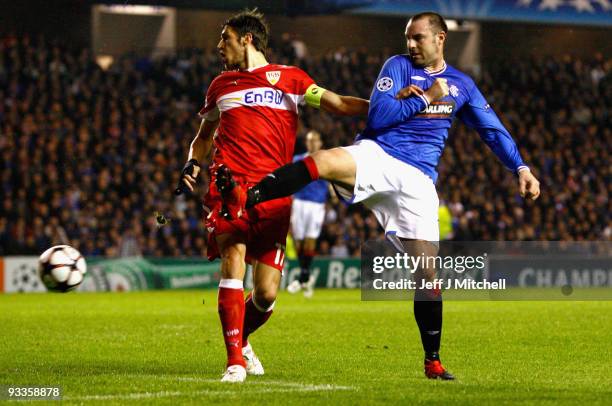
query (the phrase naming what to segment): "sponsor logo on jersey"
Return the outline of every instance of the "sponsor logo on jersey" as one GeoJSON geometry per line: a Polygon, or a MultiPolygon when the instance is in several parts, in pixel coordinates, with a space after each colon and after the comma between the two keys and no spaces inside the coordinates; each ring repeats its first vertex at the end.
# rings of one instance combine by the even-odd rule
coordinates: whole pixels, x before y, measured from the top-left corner
{"type": "Polygon", "coordinates": [[[275,85],[280,79],[281,75],[281,72],[279,71],[270,71],[266,72],[266,77],[268,81],[271,85],[275,85]]]}
{"type": "Polygon", "coordinates": [[[452,116],[455,106],[455,102],[439,101],[435,101],[430,104],[426,109],[420,112],[416,115],[417,117],[428,118],[448,118],[452,116]]]}
{"type": "Polygon", "coordinates": [[[393,87],[393,80],[389,77],[382,77],[377,81],[376,86],[377,89],[382,92],[385,92],[389,90],[393,87]]]}
{"type": "Polygon", "coordinates": [[[284,97],[284,93],[280,91],[270,89],[268,90],[260,90],[256,89],[256,90],[249,91],[244,94],[244,104],[270,104],[281,105],[284,97]]]}
{"type": "Polygon", "coordinates": [[[415,75],[416,76],[411,76],[411,80],[412,79],[416,81],[424,81],[427,79],[421,76],[415,75]]]}

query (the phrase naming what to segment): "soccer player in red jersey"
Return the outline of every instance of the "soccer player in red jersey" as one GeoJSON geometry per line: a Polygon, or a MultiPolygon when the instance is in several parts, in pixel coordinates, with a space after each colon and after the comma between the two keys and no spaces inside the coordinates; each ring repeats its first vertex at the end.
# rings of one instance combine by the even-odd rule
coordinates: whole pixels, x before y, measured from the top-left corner
{"type": "Polygon", "coordinates": [[[274,200],[251,209],[233,213],[223,212],[226,196],[222,176],[231,171],[231,179],[240,187],[235,190],[245,190],[276,169],[292,161],[298,121],[298,106],[304,104],[342,115],[367,115],[369,104],[368,100],[347,96],[341,96],[320,87],[304,72],[297,67],[271,64],[266,61],[265,53],[268,37],[268,28],[262,14],[254,10],[246,10],[225,21],[217,47],[226,69],[213,80],[208,89],[204,108],[199,113],[203,117],[200,128],[191,145],[187,163],[182,172],[177,192],[192,191],[201,170],[200,163],[213,151],[209,174],[212,180],[204,203],[210,210],[206,222],[209,233],[208,257],[212,260],[220,256],[222,278],[219,285],[218,306],[227,353],[227,368],[222,380],[228,382],[243,382],[247,373],[261,375],[265,371],[248,342],[249,335],[266,322],[272,313],[280,282],[284,259],[284,246],[289,226],[291,207],[291,197],[274,200]],[[253,266],[253,291],[244,299],[243,282],[245,271],[245,261],[253,266]]]}

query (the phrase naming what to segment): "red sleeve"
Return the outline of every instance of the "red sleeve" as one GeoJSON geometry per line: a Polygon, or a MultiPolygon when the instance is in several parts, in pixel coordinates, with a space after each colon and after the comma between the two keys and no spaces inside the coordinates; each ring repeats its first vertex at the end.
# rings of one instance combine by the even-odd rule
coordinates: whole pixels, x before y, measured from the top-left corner
{"type": "Polygon", "coordinates": [[[307,89],[316,82],[305,72],[299,68],[295,68],[296,82],[296,93],[302,96],[306,94],[307,89]]]}
{"type": "Polygon", "coordinates": [[[218,85],[217,87],[218,79],[218,75],[211,83],[207,90],[205,99],[205,103],[199,112],[200,117],[205,117],[206,115],[217,107],[216,102],[218,85]]]}

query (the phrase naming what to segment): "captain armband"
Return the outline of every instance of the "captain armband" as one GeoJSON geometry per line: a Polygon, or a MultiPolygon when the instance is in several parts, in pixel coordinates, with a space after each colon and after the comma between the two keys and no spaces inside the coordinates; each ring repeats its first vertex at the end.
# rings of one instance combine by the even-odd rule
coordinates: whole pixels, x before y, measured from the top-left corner
{"type": "Polygon", "coordinates": [[[320,87],[315,84],[311,84],[308,88],[305,94],[304,99],[306,104],[310,106],[318,109],[320,106],[322,96],[327,89],[320,87]]]}

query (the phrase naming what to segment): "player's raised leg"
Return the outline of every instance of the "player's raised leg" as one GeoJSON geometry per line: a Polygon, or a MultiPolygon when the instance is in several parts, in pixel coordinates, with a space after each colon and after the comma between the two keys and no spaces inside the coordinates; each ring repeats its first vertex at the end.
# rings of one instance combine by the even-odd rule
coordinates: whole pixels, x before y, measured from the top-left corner
{"type": "Polygon", "coordinates": [[[221,270],[222,278],[219,283],[218,304],[218,310],[227,353],[227,369],[221,381],[225,382],[243,382],[246,377],[246,364],[242,355],[242,338],[245,308],[243,282],[245,271],[244,261],[246,252],[246,245],[231,234],[223,234],[217,237],[217,243],[220,249],[221,257],[221,270]]]}
{"type": "Polygon", "coordinates": [[[262,179],[259,183],[248,190],[246,206],[247,208],[269,200],[291,195],[301,189],[309,183],[318,179],[328,180],[344,188],[352,190],[355,184],[356,170],[356,164],[351,154],[342,148],[335,148],[327,150],[320,150],[300,161],[285,165],[262,179]]]}
{"type": "Polygon", "coordinates": [[[253,282],[254,288],[247,298],[245,305],[245,311],[244,326],[242,340],[243,345],[242,350],[242,354],[246,364],[247,373],[253,375],[264,375],[264,370],[263,365],[257,356],[248,340],[249,336],[268,321],[273,312],[281,277],[281,270],[261,262],[257,262],[253,271],[253,282]]]}

